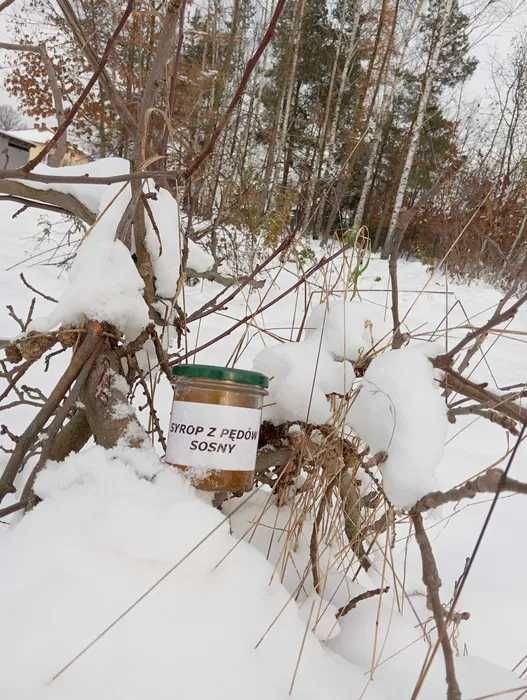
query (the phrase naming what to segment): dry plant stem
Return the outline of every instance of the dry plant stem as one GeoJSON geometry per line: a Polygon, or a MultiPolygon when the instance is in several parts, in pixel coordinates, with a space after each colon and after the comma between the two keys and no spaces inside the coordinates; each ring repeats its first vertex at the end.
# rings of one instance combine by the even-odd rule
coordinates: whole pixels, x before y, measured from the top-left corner
{"type": "Polygon", "coordinates": [[[6,9],[12,4],[13,4],[14,0],[5,0],[1,3],[0,4],[0,12],[1,12],[6,9]]]}
{"type": "Polygon", "coordinates": [[[248,62],[241,78],[240,83],[223,116],[214,130],[209,142],[202,151],[192,162],[184,172],[185,179],[190,178],[198,169],[207,157],[211,154],[218,139],[221,133],[227,124],[233,111],[243,95],[253,71],[258,63],[260,58],[273,36],[277,24],[287,0],[278,0],[274,11],[266,31],[260,42],[258,47],[253,55],[248,62]]]}
{"type": "Polygon", "coordinates": [[[97,81],[104,68],[114,44],[122,30],[133,8],[134,0],[128,0],[127,6],[116,28],[110,38],[107,44],[97,67],[75,103],[68,112],[67,116],[64,120],[58,127],[53,137],[36,156],[27,163],[22,169],[25,173],[31,171],[57,144],[64,133],[73,120],[93,87],[97,81]]]}
{"type": "Polygon", "coordinates": [[[47,399],[46,403],[31,422],[19,439],[0,479],[0,503],[6,494],[11,493],[15,491],[13,483],[18,472],[23,463],[25,456],[38,434],[42,430],[49,419],[55,412],[66,393],[81,371],[85,363],[90,357],[99,343],[99,339],[102,333],[102,326],[96,322],[89,322],[88,327],[88,333],[84,341],[78,350],[73,356],[70,364],[47,399]]]}
{"type": "MultiPolygon", "coordinates": [[[[424,527],[421,514],[417,512],[412,512],[411,517],[415,530],[416,540],[420,550],[422,562],[423,582],[427,591],[428,604],[431,608],[437,628],[438,637],[442,647],[445,663],[447,690],[447,700],[461,700],[461,693],[456,678],[453,652],[448,633],[443,607],[440,600],[439,593],[441,582],[432,549],[424,527]]],[[[412,695],[412,700],[416,698],[419,691],[417,686],[412,695]]]]}
{"type": "Polygon", "coordinates": [[[454,503],[466,498],[474,498],[476,495],[484,493],[496,493],[499,491],[507,491],[520,494],[527,494],[527,483],[522,482],[505,476],[503,470],[496,468],[492,468],[476,478],[468,481],[462,485],[449,490],[445,492],[438,491],[429,493],[418,501],[411,511],[421,513],[436,508],[447,503],[454,503]]]}

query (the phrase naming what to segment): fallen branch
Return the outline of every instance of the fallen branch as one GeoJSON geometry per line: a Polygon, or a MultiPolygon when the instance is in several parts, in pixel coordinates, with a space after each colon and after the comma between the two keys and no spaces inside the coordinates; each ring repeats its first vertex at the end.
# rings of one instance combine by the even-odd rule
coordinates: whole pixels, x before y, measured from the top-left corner
{"type": "Polygon", "coordinates": [[[460,406],[460,407],[448,410],[448,416],[449,422],[456,423],[456,417],[460,415],[476,415],[482,417],[491,422],[499,425],[513,434],[517,436],[518,430],[515,421],[508,417],[502,415],[497,411],[490,409],[483,408],[479,406],[460,406]]]}

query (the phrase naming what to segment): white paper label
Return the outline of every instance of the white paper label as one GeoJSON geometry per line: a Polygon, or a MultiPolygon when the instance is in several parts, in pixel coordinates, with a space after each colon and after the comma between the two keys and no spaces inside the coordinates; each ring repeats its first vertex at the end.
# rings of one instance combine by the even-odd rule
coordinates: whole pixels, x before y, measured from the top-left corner
{"type": "Polygon", "coordinates": [[[165,460],[169,463],[182,465],[201,470],[220,470],[253,471],[255,463],[261,417],[261,409],[180,401],[173,402],[165,460]]]}

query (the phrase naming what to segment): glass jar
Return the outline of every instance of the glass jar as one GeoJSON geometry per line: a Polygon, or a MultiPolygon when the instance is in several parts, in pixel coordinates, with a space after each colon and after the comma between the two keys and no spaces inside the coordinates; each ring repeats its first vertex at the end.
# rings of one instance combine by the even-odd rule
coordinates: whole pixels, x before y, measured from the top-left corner
{"type": "Polygon", "coordinates": [[[184,364],[173,367],[174,398],[169,429],[165,461],[185,471],[196,488],[207,491],[244,492],[253,489],[254,473],[263,399],[267,394],[268,380],[266,376],[257,372],[208,365],[184,364]]]}

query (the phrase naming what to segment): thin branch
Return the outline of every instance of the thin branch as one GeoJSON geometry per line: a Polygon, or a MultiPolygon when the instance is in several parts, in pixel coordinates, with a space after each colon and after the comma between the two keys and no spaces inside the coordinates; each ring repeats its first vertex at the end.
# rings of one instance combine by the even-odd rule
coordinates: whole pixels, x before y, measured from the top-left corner
{"type": "Polygon", "coordinates": [[[79,349],[73,356],[70,364],[52,391],[46,403],[37,414],[20,437],[0,479],[0,502],[6,494],[14,492],[14,481],[28,451],[37,436],[57,409],[69,388],[81,371],[85,363],[102,341],[102,326],[97,322],[89,322],[88,334],[79,349]]]}
{"type": "Polygon", "coordinates": [[[472,499],[479,494],[486,493],[496,493],[499,491],[507,491],[520,494],[527,494],[527,483],[521,482],[512,478],[504,476],[504,471],[497,468],[492,468],[474,479],[467,481],[462,485],[449,490],[445,492],[439,491],[429,493],[418,501],[415,505],[412,510],[421,513],[438,507],[447,503],[454,503],[466,498],[472,499]]]}
{"type": "MultiPolygon", "coordinates": [[[[448,633],[443,607],[440,600],[439,593],[441,582],[430,542],[425,530],[421,514],[413,511],[411,517],[415,530],[416,540],[420,550],[422,562],[422,572],[423,582],[427,590],[427,598],[433,614],[437,629],[438,637],[442,647],[445,663],[447,690],[447,700],[461,700],[461,693],[456,678],[453,652],[448,633]]],[[[417,697],[420,687],[416,687],[412,695],[412,700],[417,697]]]]}
{"type": "Polygon", "coordinates": [[[25,278],[23,273],[20,273],[20,277],[25,286],[29,288],[29,289],[42,297],[47,300],[58,304],[58,300],[40,291],[31,285],[25,278]]]}
{"type": "Polygon", "coordinates": [[[359,602],[363,601],[382,594],[386,593],[390,590],[389,586],[385,586],[387,587],[372,589],[364,592],[358,595],[353,598],[345,605],[340,608],[339,609],[336,616],[338,619],[344,616],[351,610],[356,607],[359,602]]]}
{"type": "Polygon", "coordinates": [[[13,4],[14,0],[4,0],[4,1],[0,3],[0,12],[1,12],[6,9],[12,4],[13,4]]]}
{"type": "Polygon", "coordinates": [[[335,253],[327,257],[323,257],[314,265],[305,272],[295,283],[265,305],[259,307],[253,312],[238,321],[225,331],[212,339],[188,352],[181,356],[176,357],[171,364],[178,364],[229,335],[235,330],[283,299],[300,286],[310,277],[316,272],[340,256],[349,248],[351,244],[347,244],[341,248],[335,253]]]}

